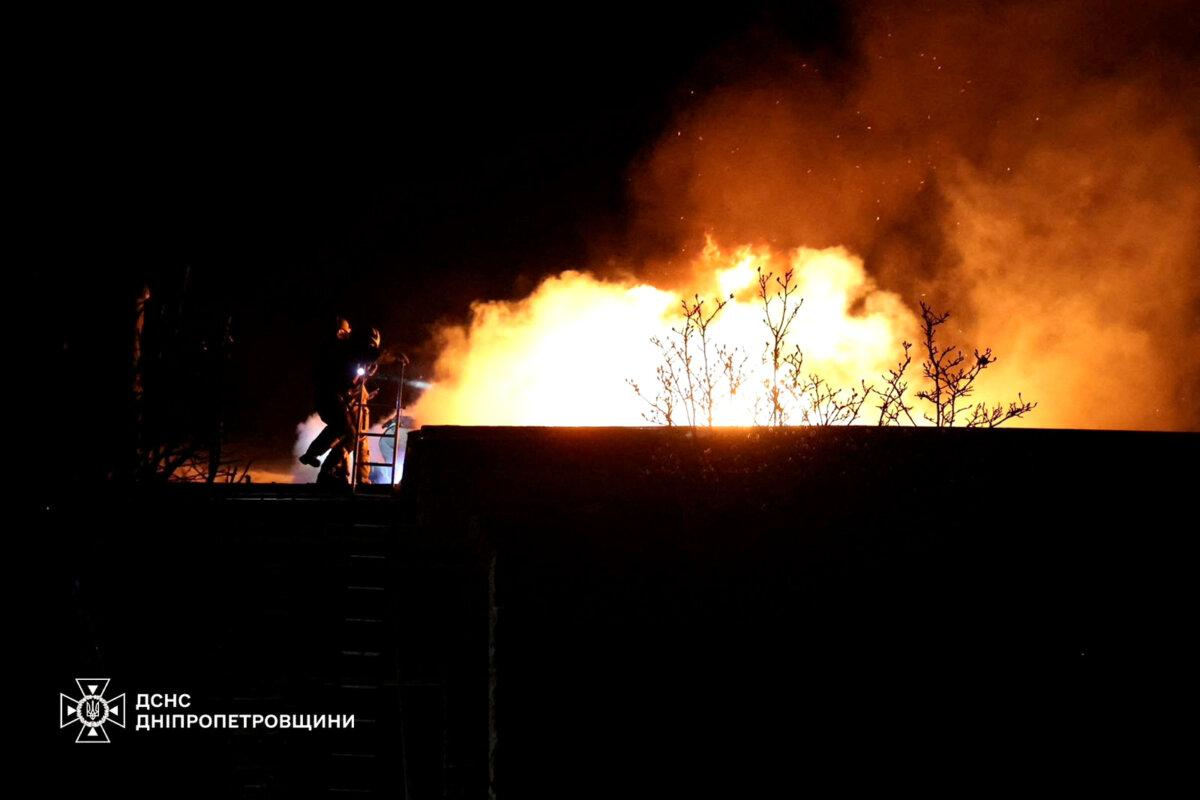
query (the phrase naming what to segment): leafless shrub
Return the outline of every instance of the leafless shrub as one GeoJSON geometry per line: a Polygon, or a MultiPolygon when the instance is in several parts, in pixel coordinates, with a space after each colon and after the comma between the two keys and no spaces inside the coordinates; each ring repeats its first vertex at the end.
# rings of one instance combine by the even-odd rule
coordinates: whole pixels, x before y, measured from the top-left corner
{"type": "Polygon", "coordinates": [[[874,389],[863,381],[860,389],[835,388],[820,376],[811,372],[804,381],[803,386],[808,405],[803,409],[802,424],[820,426],[845,425],[853,424],[859,417],[862,407],[874,389]]]}
{"type": "Polygon", "coordinates": [[[1033,410],[1038,405],[1024,400],[1022,395],[1018,392],[1018,400],[1009,403],[1006,407],[998,403],[990,407],[982,403],[975,405],[965,427],[996,427],[1011,419],[1023,416],[1033,410]]]}
{"type": "Polygon", "coordinates": [[[649,341],[660,351],[660,362],[655,375],[656,386],[653,392],[643,391],[640,384],[632,379],[626,379],[633,391],[647,403],[649,409],[642,414],[648,422],[670,426],[680,423],[693,427],[703,423],[710,427],[714,424],[714,411],[723,386],[730,396],[735,396],[744,380],[744,358],[739,347],[731,347],[714,341],[710,331],[711,325],[728,303],[728,299],[716,298],[709,302],[696,294],[691,301],[685,298],[681,300],[681,324],[672,328],[669,339],[654,337],[649,341]]]}
{"type": "Polygon", "coordinates": [[[649,340],[660,352],[662,362],[656,367],[655,376],[656,385],[653,393],[643,390],[641,384],[632,378],[626,380],[637,396],[645,401],[649,408],[643,412],[643,418],[651,424],[671,426],[675,425],[675,410],[676,398],[686,395],[686,389],[681,389],[677,379],[678,369],[674,347],[657,336],[649,340]]]}
{"type": "Polygon", "coordinates": [[[167,270],[154,294],[147,283],[135,296],[129,402],[129,435],[111,473],[112,477],[147,482],[181,481],[228,482],[245,480],[250,463],[230,457],[225,431],[225,411],[228,400],[227,379],[234,352],[233,313],[212,298],[194,292],[189,267],[179,275],[167,270]]]}
{"type": "Polygon", "coordinates": [[[949,312],[938,314],[922,300],[921,305],[924,345],[926,360],[922,363],[923,373],[930,385],[917,392],[917,397],[925,400],[933,406],[934,415],[925,414],[925,418],[938,427],[953,427],[961,414],[968,414],[965,427],[994,427],[1031,412],[1038,404],[1025,401],[1021,398],[1005,407],[999,404],[993,407],[982,404],[971,405],[967,399],[973,394],[975,382],[983,371],[997,360],[989,347],[981,352],[977,348],[970,359],[955,345],[940,345],[937,340],[938,330],[950,317],[949,312]]]}
{"type": "Polygon", "coordinates": [[[770,335],[765,343],[764,362],[769,366],[770,372],[764,383],[768,404],[768,425],[781,426],[786,424],[788,415],[782,392],[779,373],[787,366],[788,355],[785,351],[787,335],[803,303],[803,298],[793,301],[793,296],[798,288],[793,281],[795,271],[788,269],[779,277],[770,272],[763,273],[760,266],[758,270],[758,296],[763,305],[763,319],[770,335]]]}
{"type": "MultiPolygon", "coordinates": [[[[791,269],[778,276],[758,269],[757,293],[767,334],[760,359],[764,368],[760,392],[753,401],[753,417],[771,427],[799,424],[824,426],[854,424],[872,395],[878,397],[878,426],[918,424],[908,399],[913,342],[903,341],[903,357],[883,375],[879,388],[862,380],[857,388],[836,387],[816,371],[804,371],[804,354],[796,344],[788,351],[788,337],[802,306],[791,269]]],[[[633,378],[626,381],[649,406],[643,417],[653,424],[713,427],[718,398],[737,396],[745,380],[746,353],[739,347],[715,342],[710,328],[728,303],[728,299],[706,301],[695,295],[681,301],[681,323],[666,340],[656,337],[650,340],[662,355],[655,376],[655,390],[647,393],[633,378]]],[[[914,395],[930,404],[932,412],[922,415],[936,427],[995,427],[1030,413],[1038,405],[1021,397],[1007,404],[970,403],[979,375],[997,360],[991,349],[975,350],[970,358],[954,344],[944,345],[938,341],[939,330],[949,318],[949,313],[938,313],[922,301],[921,310],[925,358],[921,363],[925,383],[914,395]]]]}
{"type": "Polygon", "coordinates": [[[913,407],[906,403],[905,398],[909,385],[905,378],[906,372],[912,361],[911,350],[913,346],[911,342],[903,341],[904,355],[895,368],[890,368],[884,378],[884,389],[875,391],[880,397],[878,425],[883,426],[901,424],[901,417],[906,418],[911,424],[916,425],[916,421],[911,414],[913,407]]]}
{"type": "Polygon", "coordinates": [[[188,458],[179,463],[170,476],[170,480],[174,482],[203,483],[251,483],[250,475],[251,461],[239,458],[234,454],[226,452],[214,463],[213,454],[202,451],[198,451],[188,458]]]}
{"type": "MultiPolygon", "coordinates": [[[[862,381],[860,390],[835,387],[817,372],[804,372],[804,355],[798,346],[794,346],[792,351],[783,358],[786,371],[783,384],[794,408],[799,410],[800,424],[817,426],[844,425],[852,424],[858,419],[862,407],[874,389],[862,381]]],[[[791,409],[785,409],[784,420],[791,419],[791,409]]]]}

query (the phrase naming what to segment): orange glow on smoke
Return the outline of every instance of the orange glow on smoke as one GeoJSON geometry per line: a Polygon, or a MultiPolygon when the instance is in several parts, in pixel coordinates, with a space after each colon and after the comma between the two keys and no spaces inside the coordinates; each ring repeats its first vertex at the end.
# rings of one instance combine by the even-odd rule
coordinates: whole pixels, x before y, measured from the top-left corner
{"type": "MultiPolygon", "coordinates": [[[[912,395],[922,384],[916,313],[920,299],[952,314],[941,343],[993,349],[999,360],[981,376],[973,402],[1008,403],[1020,392],[1039,406],[1018,424],[1050,427],[1200,430],[1200,135],[1193,110],[1200,107],[1199,57],[1183,31],[1194,16],[1189,3],[1082,4],[1059,0],[928,6],[882,0],[855,11],[850,59],[829,61],[763,34],[713,56],[697,75],[698,90],[680,101],[659,140],[630,167],[630,223],[617,248],[596,247],[597,256],[614,256],[635,278],[614,277],[611,268],[548,277],[523,301],[475,303],[467,323],[441,330],[433,386],[412,410],[420,424],[641,425],[646,406],[624,381],[631,378],[652,391],[660,353],[647,341],[679,323],[679,296],[736,297],[712,329],[719,341],[746,349],[747,382],[736,402],[717,403],[719,423],[752,423],[754,395],[762,393],[764,328],[755,294],[755,267],[778,274],[792,266],[805,302],[790,339],[806,353],[805,368],[846,389],[873,382],[901,357],[903,339],[916,343],[908,376],[912,395]],[[689,250],[707,236],[713,240],[694,258],[689,250]]],[[[876,421],[868,402],[860,422],[876,421]]]]}

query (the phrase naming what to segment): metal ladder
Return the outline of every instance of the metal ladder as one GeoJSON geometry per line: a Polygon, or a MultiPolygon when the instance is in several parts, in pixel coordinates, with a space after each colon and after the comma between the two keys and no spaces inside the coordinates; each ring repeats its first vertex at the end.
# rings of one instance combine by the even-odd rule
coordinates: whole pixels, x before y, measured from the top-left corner
{"type": "Polygon", "coordinates": [[[405,383],[404,370],[402,365],[399,376],[377,374],[366,379],[355,400],[355,445],[350,456],[350,473],[352,490],[357,490],[360,484],[358,459],[365,446],[370,458],[369,439],[378,438],[381,443],[380,449],[382,453],[382,440],[392,438],[392,454],[391,461],[366,461],[363,466],[386,468],[390,470],[391,484],[396,485],[399,438],[402,420],[403,402],[403,392],[405,383]],[[385,428],[379,432],[370,432],[369,427],[369,410],[374,408],[386,409],[394,413],[394,424],[390,433],[385,428]],[[395,396],[394,403],[372,403],[367,399],[370,395],[369,386],[371,382],[395,385],[395,396]]]}

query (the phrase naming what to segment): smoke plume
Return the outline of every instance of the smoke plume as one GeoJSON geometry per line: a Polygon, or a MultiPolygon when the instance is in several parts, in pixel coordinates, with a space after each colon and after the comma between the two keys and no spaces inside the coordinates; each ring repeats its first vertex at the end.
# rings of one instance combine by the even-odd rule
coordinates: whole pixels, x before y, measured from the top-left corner
{"type": "MultiPolygon", "coordinates": [[[[991,346],[1000,359],[987,371],[980,400],[1004,401],[1020,391],[1041,404],[1027,424],[1050,427],[1200,429],[1200,74],[1194,45],[1198,13],[1194,4],[1020,2],[974,4],[868,4],[856,9],[848,54],[801,53],[765,26],[712,56],[695,74],[698,89],[657,143],[632,168],[635,215],[622,261],[641,283],[672,292],[707,287],[706,276],[696,274],[706,236],[726,247],[746,246],[786,252],[840,247],[862,260],[866,283],[912,309],[922,300],[954,313],[946,332],[964,347],[991,346]]],[[[527,319],[531,309],[518,304],[478,306],[473,324],[441,334],[457,356],[440,360],[435,382],[471,386],[472,346],[503,337],[483,320],[527,319]]],[[[435,393],[416,414],[452,422],[453,392],[435,393]]],[[[488,384],[508,398],[521,387],[488,384]]],[[[553,292],[543,287],[526,304],[553,292]]],[[[853,305],[847,315],[868,313],[853,305]]]]}

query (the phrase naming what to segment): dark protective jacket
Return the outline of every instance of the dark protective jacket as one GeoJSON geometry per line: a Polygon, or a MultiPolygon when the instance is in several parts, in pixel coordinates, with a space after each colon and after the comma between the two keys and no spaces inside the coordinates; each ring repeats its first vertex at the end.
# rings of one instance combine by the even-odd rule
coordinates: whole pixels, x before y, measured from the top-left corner
{"type": "Polygon", "coordinates": [[[318,407],[333,398],[346,397],[354,388],[359,368],[364,369],[368,375],[374,373],[374,366],[380,355],[380,349],[374,342],[369,328],[364,334],[356,331],[346,339],[330,338],[322,348],[317,359],[315,382],[318,407]]]}
{"type": "Polygon", "coordinates": [[[314,374],[314,381],[318,406],[347,391],[352,387],[353,375],[350,365],[352,350],[352,338],[340,339],[335,336],[331,336],[323,342],[317,356],[314,374]]]}

